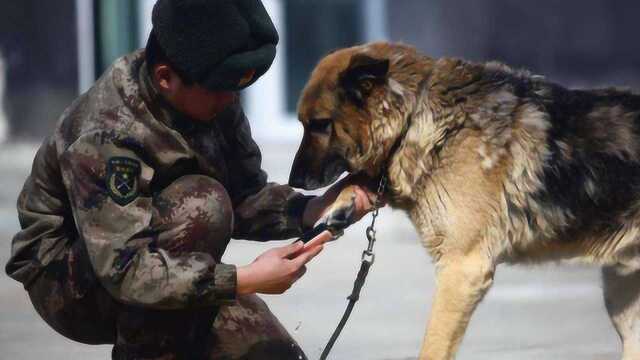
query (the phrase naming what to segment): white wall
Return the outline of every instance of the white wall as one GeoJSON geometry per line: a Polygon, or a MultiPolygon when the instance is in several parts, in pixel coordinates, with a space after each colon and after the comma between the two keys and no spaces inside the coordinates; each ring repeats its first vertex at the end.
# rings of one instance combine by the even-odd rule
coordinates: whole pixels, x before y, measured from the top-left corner
{"type": "Polygon", "coordinates": [[[8,120],[6,116],[4,104],[4,100],[6,84],[6,64],[2,55],[0,52],[0,143],[1,143],[7,140],[8,132],[8,120]]]}
{"type": "Polygon", "coordinates": [[[287,35],[285,31],[285,15],[283,2],[288,0],[263,0],[264,5],[279,33],[280,41],[277,47],[277,54],[273,64],[267,73],[254,84],[244,91],[244,104],[245,111],[252,125],[252,129],[255,139],[269,141],[293,142],[300,140],[302,136],[302,128],[295,119],[296,114],[287,112],[286,105],[286,80],[287,66],[292,66],[286,62],[286,47],[287,35]]]}
{"type": "Polygon", "coordinates": [[[92,86],[95,81],[95,60],[94,47],[95,49],[94,36],[93,2],[85,0],[76,0],[75,4],[77,16],[76,17],[78,53],[78,87],[79,93],[84,93],[92,86]]]}
{"type": "Polygon", "coordinates": [[[138,0],[138,4],[139,16],[138,23],[139,45],[141,48],[145,46],[149,35],[152,29],[152,23],[151,16],[154,4],[155,4],[156,0],[138,0]]]}

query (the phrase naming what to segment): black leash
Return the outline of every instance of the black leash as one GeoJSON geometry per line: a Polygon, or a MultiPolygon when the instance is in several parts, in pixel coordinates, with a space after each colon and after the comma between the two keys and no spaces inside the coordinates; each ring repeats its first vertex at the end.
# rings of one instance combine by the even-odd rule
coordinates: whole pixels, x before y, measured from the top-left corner
{"type": "Polygon", "coordinates": [[[331,350],[347,322],[356,303],[359,299],[361,290],[364,284],[369,271],[375,260],[375,254],[373,249],[376,239],[375,222],[382,204],[381,199],[386,188],[387,180],[386,175],[383,175],[378,186],[375,208],[372,214],[372,221],[370,225],[366,230],[366,235],[368,242],[367,248],[363,251],[361,259],[361,265],[354,283],[352,292],[347,298],[349,302],[345,311],[338,325],[324,349],[319,360],[326,360],[331,350]]]}
{"type": "MultiPolygon", "coordinates": [[[[388,180],[386,170],[387,172],[387,166],[382,166],[381,176],[377,191],[377,196],[375,208],[372,214],[372,221],[370,225],[366,230],[366,235],[368,242],[367,249],[362,252],[361,265],[353,285],[353,289],[351,293],[347,298],[349,302],[341,319],[338,325],[324,349],[319,360],[326,360],[331,350],[338,338],[347,322],[356,303],[359,299],[361,290],[364,284],[369,271],[375,260],[375,254],[372,250],[376,240],[375,221],[378,216],[380,207],[382,207],[381,199],[386,189],[388,180]]],[[[408,119],[402,130],[401,134],[395,141],[390,150],[390,154],[385,162],[386,165],[390,162],[392,157],[400,148],[411,125],[413,114],[408,119]]],[[[422,84],[422,92],[426,90],[426,85],[422,84]]],[[[333,235],[337,237],[343,234],[333,235]]],[[[326,230],[326,228],[317,230],[326,230]]]]}

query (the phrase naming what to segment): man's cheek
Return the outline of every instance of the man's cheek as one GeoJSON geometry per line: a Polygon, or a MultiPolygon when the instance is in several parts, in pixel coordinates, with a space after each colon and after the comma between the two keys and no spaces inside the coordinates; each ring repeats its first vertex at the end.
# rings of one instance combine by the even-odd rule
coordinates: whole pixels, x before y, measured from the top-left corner
{"type": "Polygon", "coordinates": [[[238,97],[237,93],[233,92],[225,92],[220,94],[220,102],[224,105],[228,106],[235,102],[238,97]]]}

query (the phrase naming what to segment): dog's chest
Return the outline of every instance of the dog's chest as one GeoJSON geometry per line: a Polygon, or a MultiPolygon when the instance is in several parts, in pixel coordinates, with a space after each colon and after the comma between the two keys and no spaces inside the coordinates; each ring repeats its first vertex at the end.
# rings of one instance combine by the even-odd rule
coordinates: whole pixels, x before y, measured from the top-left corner
{"type": "Polygon", "coordinates": [[[415,200],[408,206],[404,208],[419,235],[423,245],[434,257],[438,257],[439,253],[438,249],[442,246],[445,240],[446,220],[446,212],[444,203],[426,188],[422,187],[416,187],[415,192],[415,200]]]}

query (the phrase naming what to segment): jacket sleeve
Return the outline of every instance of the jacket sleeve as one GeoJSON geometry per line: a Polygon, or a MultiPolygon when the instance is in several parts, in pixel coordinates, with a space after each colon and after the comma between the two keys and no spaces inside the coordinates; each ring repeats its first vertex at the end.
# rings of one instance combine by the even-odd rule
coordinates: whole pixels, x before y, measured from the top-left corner
{"type": "Polygon", "coordinates": [[[227,150],[225,155],[228,160],[230,179],[230,192],[235,212],[234,238],[264,241],[271,240],[286,239],[300,236],[305,230],[302,221],[304,210],[308,201],[314,196],[307,196],[294,191],[290,186],[267,182],[267,175],[261,168],[261,153],[251,134],[250,125],[240,105],[233,107],[231,117],[225,121],[223,130],[227,141],[227,150]]]}
{"type": "Polygon", "coordinates": [[[153,197],[148,186],[154,175],[154,169],[146,163],[144,153],[134,140],[112,133],[97,132],[85,135],[77,140],[60,155],[60,166],[64,183],[68,192],[75,222],[80,240],[85,242],[92,265],[99,280],[115,299],[124,303],[161,309],[178,309],[188,307],[215,305],[235,298],[236,286],[236,271],[233,265],[217,264],[210,254],[197,252],[175,255],[155,246],[153,233],[157,230],[151,227],[154,212],[153,197]],[[118,182],[132,175],[135,179],[125,184],[118,182]]]}

